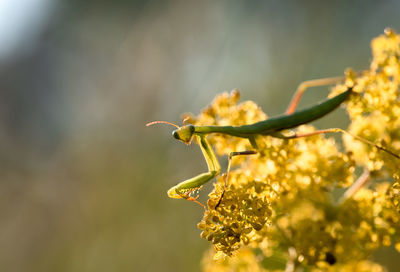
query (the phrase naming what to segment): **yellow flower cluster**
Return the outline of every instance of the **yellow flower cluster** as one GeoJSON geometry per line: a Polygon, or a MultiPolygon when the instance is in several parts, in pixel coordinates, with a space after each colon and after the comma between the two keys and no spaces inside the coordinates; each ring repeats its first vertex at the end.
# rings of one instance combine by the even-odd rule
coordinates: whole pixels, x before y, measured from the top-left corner
{"type": "Polygon", "coordinates": [[[394,175],[394,177],[396,181],[397,182],[393,183],[388,192],[388,198],[390,199],[391,203],[397,210],[400,214],[400,178],[398,175],[394,175]]]}
{"type": "MultiPolygon", "coordinates": [[[[256,138],[259,154],[233,157],[232,168],[228,178],[224,175],[218,179],[209,195],[208,208],[198,226],[202,231],[201,237],[210,241],[215,249],[204,257],[203,266],[205,271],[294,271],[299,267],[306,268],[310,271],[386,271],[383,267],[368,260],[373,250],[395,243],[400,250],[400,196],[399,159],[349,136],[344,136],[345,148],[337,144],[334,139],[322,134],[309,137],[287,140],[265,136],[256,138]],[[369,174],[364,181],[360,178],[355,182],[355,173],[363,169],[369,174]],[[372,181],[370,189],[364,185],[367,180],[372,181]],[[228,185],[224,194],[224,183],[227,178],[228,185]],[[379,179],[380,183],[373,182],[379,179]]],[[[388,29],[385,34],[373,40],[372,44],[374,57],[370,69],[359,74],[348,72],[347,83],[353,84],[355,93],[351,95],[347,108],[351,121],[349,131],[400,155],[400,36],[388,29]]],[[[253,101],[239,102],[239,91],[234,91],[230,94],[224,93],[216,97],[212,104],[197,117],[191,117],[189,122],[198,125],[241,125],[250,124],[268,118],[253,101]]],[[[218,155],[227,155],[231,152],[254,149],[248,140],[219,134],[211,134],[208,138],[218,155]]],[[[314,126],[304,125],[296,129],[300,133],[308,133],[315,130],[314,126]]],[[[335,87],[333,94],[346,89],[346,85],[335,87]]]]}
{"type": "MultiPolygon", "coordinates": [[[[234,272],[238,271],[249,272],[289,271],[293,271],[294,263],[286,263],[282,256],[274,256],[266,257],[249,248],[243,248],[237,251],[236,257],[226,258],[222,260],[212,261],[214,251],[212,250],[208,251],[204,256],[202,263],[204,271],[221,272],[234,272]]],[[[323,264],[318,267],[314,267],[302,271],[321,272],[333,272],[337,271],[344,272],[386,272],[387,270],[380,265],[369,260],[357,260],[355,261],[351,261],[347,263],[336,264],[335,266],[331,266],[328,264],[323,264]]]]}
{"type": "MultiPolygon", "coordinates": [[[[318,194],[324,195],[326,191],[330,191],[336,186],[347,186],[353,182],[352,174],[354,169],[352,160],[345,154],[338,152],[334,139],[327,139],[322,136],[308,137],[295,140],[285,140],[269,137],[257,139],[257,144],[263,152],[259,155],[235,157],[232,162],[239,168],[230,172],[229,179],[229,186],[219,207],[214,209],[221,197],[223,190],[225,177],[219,178],[208,202],[209,209],[198,226],[203,231],[201,236],[212,242],[217,250],[229,255],[241,246],[251,243],[258,243],[264,239],[264,233],[259,230],[268,227],[268,218],[272,215],[271,204],[277,200],[279,195],[285,195],[289,198],[297,199],[299,190],[318,190],[318,194]]],[[[239,96],[237,90],[229,94],[225,93],[217,97],[211,105],[196,120],[192,119],[198,125],[250,124],[264,119],[265,115],[253,102],[249,101],[237,104],[239,96]]],[[[240,151],[253,149],[248,140],[222,135],[209,136],[210,143],[214,145],[218,154],[228,154],[233,151],[240,151]]],[[[301,126],[300,131],[305,133],[315,130],[310,126],[301,126]]]]}
{"type": "MultiPolygon", "coordinates": [[[[224,196],[222,205],[216,209],[209,209],[205,214],[204,218],[198,225],[199,229],[202,229],[201,237],[205,238],[213,243],[217,251],[224,252],[229,255],[236,250],[242,245],[247,245],[258,236],[256,232],[261,230],[264,226],[268,226],[268,219],[272,213],[269,200],[274,197],[275,193],[268,184],[249,179],[250,177],[239,173],[235,173],[231,176],[235,181],[235,186],[230,186],[224,196]]],[[[221,187],[213,193],[208,203],[208,207],[215,207],[221,195],[215,192],[222,193],[221,187]]]]}
{"type": "MultiPolygon", "coordinates": [[[[360,136],[373,142],[378,143],[396,153],[400,154],[400,94],[399,90],[400,86],[400,36],[390,29],[386,29],[385,33],[372,41],[373,60],[369,70],[363,71],[361,75],[351,78],[354,83],[354,90],[357,94],[348,103],[347,108],[351,121],[349,132],[360,136]]],[[[399,163],[393,157],[370,146],[364,144],[350,136],[346,135],[345,139],[346,149],[353,151],[355,159],[358,163],[366,166],[371,170],[381,170],[384,165],[392,175],[398,170],[399,163]]],[[[339,89],[344,87],[340,85],[339,89]]]]}

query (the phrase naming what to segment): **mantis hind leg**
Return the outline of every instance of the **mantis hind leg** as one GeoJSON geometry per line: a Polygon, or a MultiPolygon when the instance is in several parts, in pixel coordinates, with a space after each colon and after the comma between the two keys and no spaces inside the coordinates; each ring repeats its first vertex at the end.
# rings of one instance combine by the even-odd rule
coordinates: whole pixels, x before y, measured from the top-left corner
{"type": "Polygon", "coordinates": [[[313,87],[329,85],[338,83],[342,81],[344,81],[345,77],[328,77],[330,78],[325,78],[306,81],[302,82],[298,87],[285,113],[288,115],[293,114],[296,109],[301,98],[304,93],[308,88],[313,87]]]}
{"type": "Polygon", "coordinates": [[[400,159],[400,155],[399,155],[380,145],[370,141],[357,135],[355,135],[347,131],[340,128],[329,128],[331,129],[326,129],[314,131],[309,133],[299,134],[295,132],[291,135],[284,135],[283,133],[279,132],[272,135],[271,136],[284,139],[293,139],[297,138],[306,137],[322,134],[329,133],[340,133],[347,134],[356,139],[364,143],[375,147],[379,150],[383,151],[399,159],[400,159]]]}
{"type": "Polygon", "coordinates": [[[221,203],[227,187],[228,186],[229,176],[231,165],[232,158],[235,156],[242,155],[253,155],[258,153],[258,152],[254,150],[249,150],[251,151],[232,152],[229,154],[228,161],[228,165],[227,170],[224,181],[224,186],[223,191],[218,202],[215,207],[215,209],[218,208],[221,203]]]}
{"type": "MultiPolygon", "coordinates": [[[[337,133],[339,132],[350,135],[352,137],[364,143],[375,147],[379,150],[383,151],[393,156],[398,159],[400,159],[399,155],[377,144],[359,136],[351,133],[345,130],[338,128],[332,128],[328,129],[318,130],[313,132],[301,134],[295,133],[291,135],[284,135],[283,133],[279,132],[271,136],[286,139],[292,139],[311,136],[328,133],[337,133]]],[[[370,176],[370,173],[368,169],[364,169],[363,173],[353,184],[344,194],[340,201],[341,202],[349,198],[355,194],[368,180],[370,176]]]]}

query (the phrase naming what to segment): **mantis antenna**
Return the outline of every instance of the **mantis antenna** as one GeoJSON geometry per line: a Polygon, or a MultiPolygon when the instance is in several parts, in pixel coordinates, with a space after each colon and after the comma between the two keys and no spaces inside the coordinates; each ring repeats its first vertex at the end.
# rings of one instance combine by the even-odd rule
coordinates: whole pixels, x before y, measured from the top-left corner
{"type": "Polygon", "coordinates": [[[179,128],[179,126],[170,122],[164,121],[152,121],[154,122],[150,122],[146,124],[146,126],[150,126],[156,124],[166,124],[171,125],[177,128],[179,128]]]}

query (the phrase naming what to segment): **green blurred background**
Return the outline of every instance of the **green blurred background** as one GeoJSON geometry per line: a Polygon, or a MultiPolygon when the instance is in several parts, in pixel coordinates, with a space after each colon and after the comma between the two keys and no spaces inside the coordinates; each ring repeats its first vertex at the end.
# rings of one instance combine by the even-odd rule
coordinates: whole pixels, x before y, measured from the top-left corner
{"type": "MultiPolygon", "coordinates": [[[[199,113],[218,93],[236,88],[241,90],[242,100],[253,99],[271,116],[284,111],[297,85],[303,80],[342,75],[345,68],[366,69],[371,58],[370,39],[383,33],[384,27],[392,27],[400,31],[400,1],[232,1],[108,1],[2,0],[0,4],[0,270],[6,271],[199,271],[202,254],[209,246],[208,242],[200,239],[196,225],[202,217],[202,208],[192,203],[168,198],[166,192],[169,187],[206,169],[206,165],[197,145],[186,146],[171,137],[172,127],[164,126],[146,128],[144,123],[155,120],[166,120],[180,124],[182,112],[199,113]]],[[[346,127],[346,117],[342,109],[315,123],[320,129],[335,126],[346,127]]],[[[373,257],[395,271],[399,255],[389,248],[378,253],[373,257]]],[[[309,91],[300,106],[311,104],[327,96],[327,87],[309,91]]],[[[211,187],[207,186],[202,192],[203,201],[211,187]]],[[[226,158],[221,158],[222,167],[226,166],[226,158]]]]}

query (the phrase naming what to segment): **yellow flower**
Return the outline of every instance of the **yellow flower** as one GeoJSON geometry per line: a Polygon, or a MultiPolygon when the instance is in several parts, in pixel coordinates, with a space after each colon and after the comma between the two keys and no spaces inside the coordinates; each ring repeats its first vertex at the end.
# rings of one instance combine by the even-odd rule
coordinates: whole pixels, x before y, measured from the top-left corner
{"type": "MultiPolygon", "coordinates": [[[[218,178],[207,204],[208,208],[197,228],[202,229],[201,237],[210,241],[215,248],[204,259],[204,270],[209,271],[267,271],[271,271],[272,259],[279,258],[280,270],[290,267],[306,267],[311,271],[385,271],[383,267],[368,260],[371,252],[381,247],[400,244],[400,160],[378,149],[372,145],[368,145],[348,135],[344,136],[344,148],[326,134],[288,140],[259,135],[256,140],[260,151],[257,155],[233,157],[233,169],[227,178],[225,174],[218,178]],[[355,172],[363,168],[370,170],[371,187],[357,185],[361,179],[354,186],[355,172]],[[345,190],[351,193],[340,199],[334,195],[345,190]],[[229,184],[224,192],[225,180],[229,184]],[[379,179],[381,183],[373,183],[379,179]]],[[[349,84],[353,85],[354,92],[347,103],[347,109],[350,119],[349,132],[382,146],[395,153],[400,155],[400,36],[388,29],[385,34],[372,41],[373,60],[369,70],[358,73],[347,70],[346,84],[336,86],[331,95],[346,90],[349,84]]],[[[191,116],[189,122],[198,125],[240,125],[251,124],[268,118],[252,100],[239,103],[240,93],[236,90],[230,94],[226,93],[217,96],[209,107],[196,117],[191,116]]],[[[227,155],[233,151],[253,150],[248,140],[221,134],[212,134],[207,137],[219,155],[227,155]]],[[[316,130],[312,125],[304,125],[297,128],[299,133],[307,133],[316,130]]]]}

